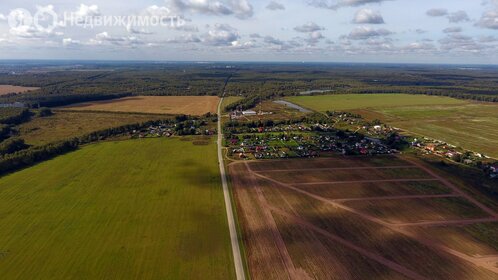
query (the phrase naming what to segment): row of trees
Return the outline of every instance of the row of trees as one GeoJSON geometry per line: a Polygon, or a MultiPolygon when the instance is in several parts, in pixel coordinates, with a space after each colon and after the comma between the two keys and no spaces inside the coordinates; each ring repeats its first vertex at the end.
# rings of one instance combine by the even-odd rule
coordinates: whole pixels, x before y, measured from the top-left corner
{"type": "Polygon", "coordinates": [[[0,142],[1,142],[9,137],[11,129],[11,127],[10,125],[0,124],[0,142]]]}
{"type": "Polygon", "coordinates": [[[107,100],[120,98],[132,95],[128,93],[117,93],[115,94],[59,94],[39,95],[35,95],[27,97],[21,97],[18,101],[23,103],[30,108],[51,107],[63,106],[72,104],[77,103],[86,102],[107,100]]]}
{"type": "Polygon", "coordinates": [[[15,125],[28,121],[32,115],[32,114],[28,109],[18,108],[0,108],[0,124],[4,124],[15,125]]]}

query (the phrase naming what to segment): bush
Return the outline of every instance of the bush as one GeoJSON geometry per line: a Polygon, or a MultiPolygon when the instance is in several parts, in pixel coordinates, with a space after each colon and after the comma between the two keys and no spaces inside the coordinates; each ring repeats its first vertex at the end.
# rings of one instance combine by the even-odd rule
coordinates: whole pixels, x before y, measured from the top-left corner
{"type": "Polygon", "coordinates": [[[53,115],[53,113],[51,109],[47,108],[41,108],[38,112],[38,116],[41,117],[45,117],[53,115]]]}
{"type": "Polygon", "coordinates": [[[28,148],[29,146],[25,144],[24,140],[20,139],[15,139],[11,140],[9,139],[0,144],[0,155],[10,154],[24,149],[28,148]]]}

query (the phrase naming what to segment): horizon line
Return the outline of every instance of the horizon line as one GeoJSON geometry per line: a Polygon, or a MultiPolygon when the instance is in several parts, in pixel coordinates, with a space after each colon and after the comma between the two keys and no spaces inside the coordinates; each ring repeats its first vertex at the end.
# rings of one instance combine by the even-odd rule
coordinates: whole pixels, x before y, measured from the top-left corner
{"type": "Polygon", "coordinates": [[[328,61],[318,62],[320,61],[282,61],[274,60],[276,61],[250,60],[205,60],[151,60],[147,59],[143,60],[113,59],[68,59],[64,58],[48,59],[42,59],[36,58],[32,59],[14,58],[10,59],[0,59],[0,62],[98,62],[111,62],[134,63],[191,63],[195,64],[210,63],[214,64],[225,63],[230,63],[235,64],[239,63],[268,64],[343,64],[341,65],[348,64],[359,65],[363,64],[368,65],[398,65],[443,66],[477,66],[498,67],[498,64],[480,63],[440,63],[418,62],[350,62],[328,61]]]}

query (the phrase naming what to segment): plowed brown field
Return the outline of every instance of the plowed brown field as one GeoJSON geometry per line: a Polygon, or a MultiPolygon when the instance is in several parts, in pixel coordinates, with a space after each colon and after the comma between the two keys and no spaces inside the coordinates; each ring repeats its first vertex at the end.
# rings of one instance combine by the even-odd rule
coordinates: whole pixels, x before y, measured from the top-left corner
{"type": "Polygon", "coordinates": [[[26,87],[20,86],[4,85],[0,85],[0,96],[12,93],[23,93],[39,89],[40,88],[34,87],[26,87]]]}
{"type": "Polygon", "coordinates": [[[81,103],[63,107],[63,108],[73,110],[96,111],[123,112],[145,113],[160,114],[175,114],[198,115],[202,115],[208,113],[216,113],[219,97],[213,96],[136,96],[134,97],[128,97],[110,100],[90,102],[81,103]]]}
{"type": "Polygon", "coordinates": [[[478,252],[492,254],[493,250],[483,241],[461,233],[453,242],[468,242],[473,251],[461,246],[455,246],[429,236],[420,229],[443,227],[447,225],[469,225],[497,221],[494,213],[451,185],[419,164],[394,157],[362,158],[350,158],[337,157],[328,159],[239,162],[229,165],[230,176],[233,187],[247,255],[249,274],[255,279],[497,279],[498,271],[492,255],[482,259],[467,252],[478,252]]]}

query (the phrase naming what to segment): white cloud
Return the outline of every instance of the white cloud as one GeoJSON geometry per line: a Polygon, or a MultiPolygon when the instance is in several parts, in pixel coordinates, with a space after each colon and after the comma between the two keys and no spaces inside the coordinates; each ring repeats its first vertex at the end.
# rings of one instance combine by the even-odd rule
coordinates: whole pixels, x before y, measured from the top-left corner
{"type": "Polygon", "coordinates": [[[294,30],[298,32],[305,33],[313,32],[317,31],[324,30],[324,28],[320,26],[313,22],[310,22],[294,28],[294,30]]]}
{"type": "Polygon", "coordinates": [[[176,38],[167,40],[168,43],[178,43],[182,44],[191,43],[201,43],[202,41],[200,38],[192,34],[184,34],[184,35],[177,37],[176,38]]]}
{"type": "Polygon", "coordinates": [[[479,42],[484,43],[491,43],[498,42],[498,38],[494,36],[482,36],[479,38],[479,42]]]}
{"type": "Polygon", "coordinates": [[[204,0],[167,0],[167,7],[174,11],[182,13],[189,12],[212,15],[234,15],[240,18],[245,18],[252,17],[253,13],[253,8],[248,0],[220,0],[216,1],[204,0]]]}
{"type": "Polygon", "coordinates": [[[75,14],[75,16],[79,18],[92,17],[100,16],[102,14],[101,13],[98,6],[96,5],[92,5],[88,6],[84,4],[80,4],[80,5],[76,11],[75,14]]]}
{"type": "Polygon", "coordinates": [[[7,19],[7,18],[4,14],[0,13],[0,21],[6,21],[7,19]]]}
{"type": "Polygon", "coordinates": [[[305,40],[308,44],[313,45],[317,43],[321,40],[325,38],[321,32],[319,31],[315,31],[308,34],[308,38],[305,39],[305,40]]]}
{"type": "Polygon", "coordinates": [[[416,52],[420,53],[423,52],[433,52],[437,50],[437,49],[435,45],[431,43],[419,42],[414,42],[402,47],[401,46],[401,51],[416,52]]]}
{"type": "Polygon", "coordinates": [[[445,29],[442,31],[445,33],[458,33],[462,32],[462,28],[460,27],[449,27],[445,29]]]}
{"type": "Polygon", "coordinates": [[[457,23],[466,21],[470,21],[470,19],[468,15],[465,11],[461,10],[455,12],[451,12],[451,13],[446,9],[431,9],[426,12],[427,16],[436,17],[446,17],[449,21],[451,23],[457,23]]]}
{"type": "Polygon", "coordinates": [[[470,21],[470,19],[468,15],[465,11],[458,11],[456,12],[450,13],[447,17],[450,22],[453,23],[457,23],[466,21],[470,21]]]}
{"type": "Polygon", "coordinates": [[[298,42],[294,41],[284,41],[276,38],[272,36],[266,36],[263,38],[263,42],[268,46],[266,47],[270,49],[268,50],[279,51],[286,51],[300,46],[298,42]]]}
{"type": "Polygon", "coordinates": [[[360,26],[362,27],[357,27],[351,31],[349,35],[347,35],[347,38],[353,40],[364,40],[376,37],[384,37],[392,34],[394,33],[386,29],[375,29],[370,27],[364,26],[360,26]]]}
{"type": "Polygon", "coordinates": [[[448,15],[448,11],[447,9],[433,8],[435,9],[431,9],[426,12],[427,15],[433,17],[440,17],[448,15]]]}
{"type": "Polygon", "coordinates": [[[378,12],[368,9],[362,9],[358,11],[357,11],[354,18],[353,23],[360,24],[384,24],[384,20],[380,12],[378,12]]]}
{"type": "Polygon", "coordinates": [[[71,47],[78,46],[82,43],[78,40],[74,40],[71,38],[63,38],[62,42],[63,46],[67,47],[71,47]]]}
{"type": "Polygon", "coordinates": [[[285,10],[285,6],[284,5],[280,3],[275,1],[271,1],[266,7],[266,9],[275,11],[276,10],[285,10]]]}
{"type": "Polygon", "coordinates": [[[498,9],[495,11],[488,11],[484,13],[478,22],[477,25],[484,28],[493,29],[498,30],[498,9]]]}
{"type": "Polygon", "coordinates": [[[234,41],[239,40],[240,36],[237,30],[229,25],[225,24],[215,24],[213,28],[209,30],[205,37],[204,42],[210,45],[219,46],[223,46],[232,45],[234,41]]]}
{"type": "Polygon", "coordinates": [[[112,36],[106,31],[96,34],[95,39],[91,39],[88,43],[90,45],[113,45],[125,47],[134,47],[145,44],[145,42],[139,38],[135,36],[128,36],[116,37],[112,36]]]}
{"type": "Polygon", "coordinates": [[[441,49],[445,51],[464,52],[477,53],[481,53],[485,50],[489,48],[489,46],[482,44],[477,43],[472,37],[463,35],[459,33],[455,33],[447,35],[447,37],[440,40],[439,41],[441,45],[441,49]]]}
{"type": "Polygon", "coordinates": [[[233,41],[231,46],[229,47],[232,49],[241,50],[245,50],[252,49],[256,47],[257,47],[254,42],[247,42],[233,41]]]}
{"type": "Polygon", "coordinates": [[[309,5],[320,8],[332,9],[334,10],[338,9],[342,7],[350,7],[366,5],[366,4],[381,3],[387,1],[394,1],[392,0],[308,0],[309,5]]]}
{"type": "Polygon", "coordinates": [[[149,35],[154,34],[154,33],[143,28],[137,28],[133,26],[129,25],[126,28],[129,33],[134,34],[149,35]]]}
{"type": "Polygon", "coordinates": [[[164,17],[171,16],[172,14],[171,10],[169,8],[162,6],[153,5],[146,8],[143,13],[146,15],[151,16],[164,17]]]}

